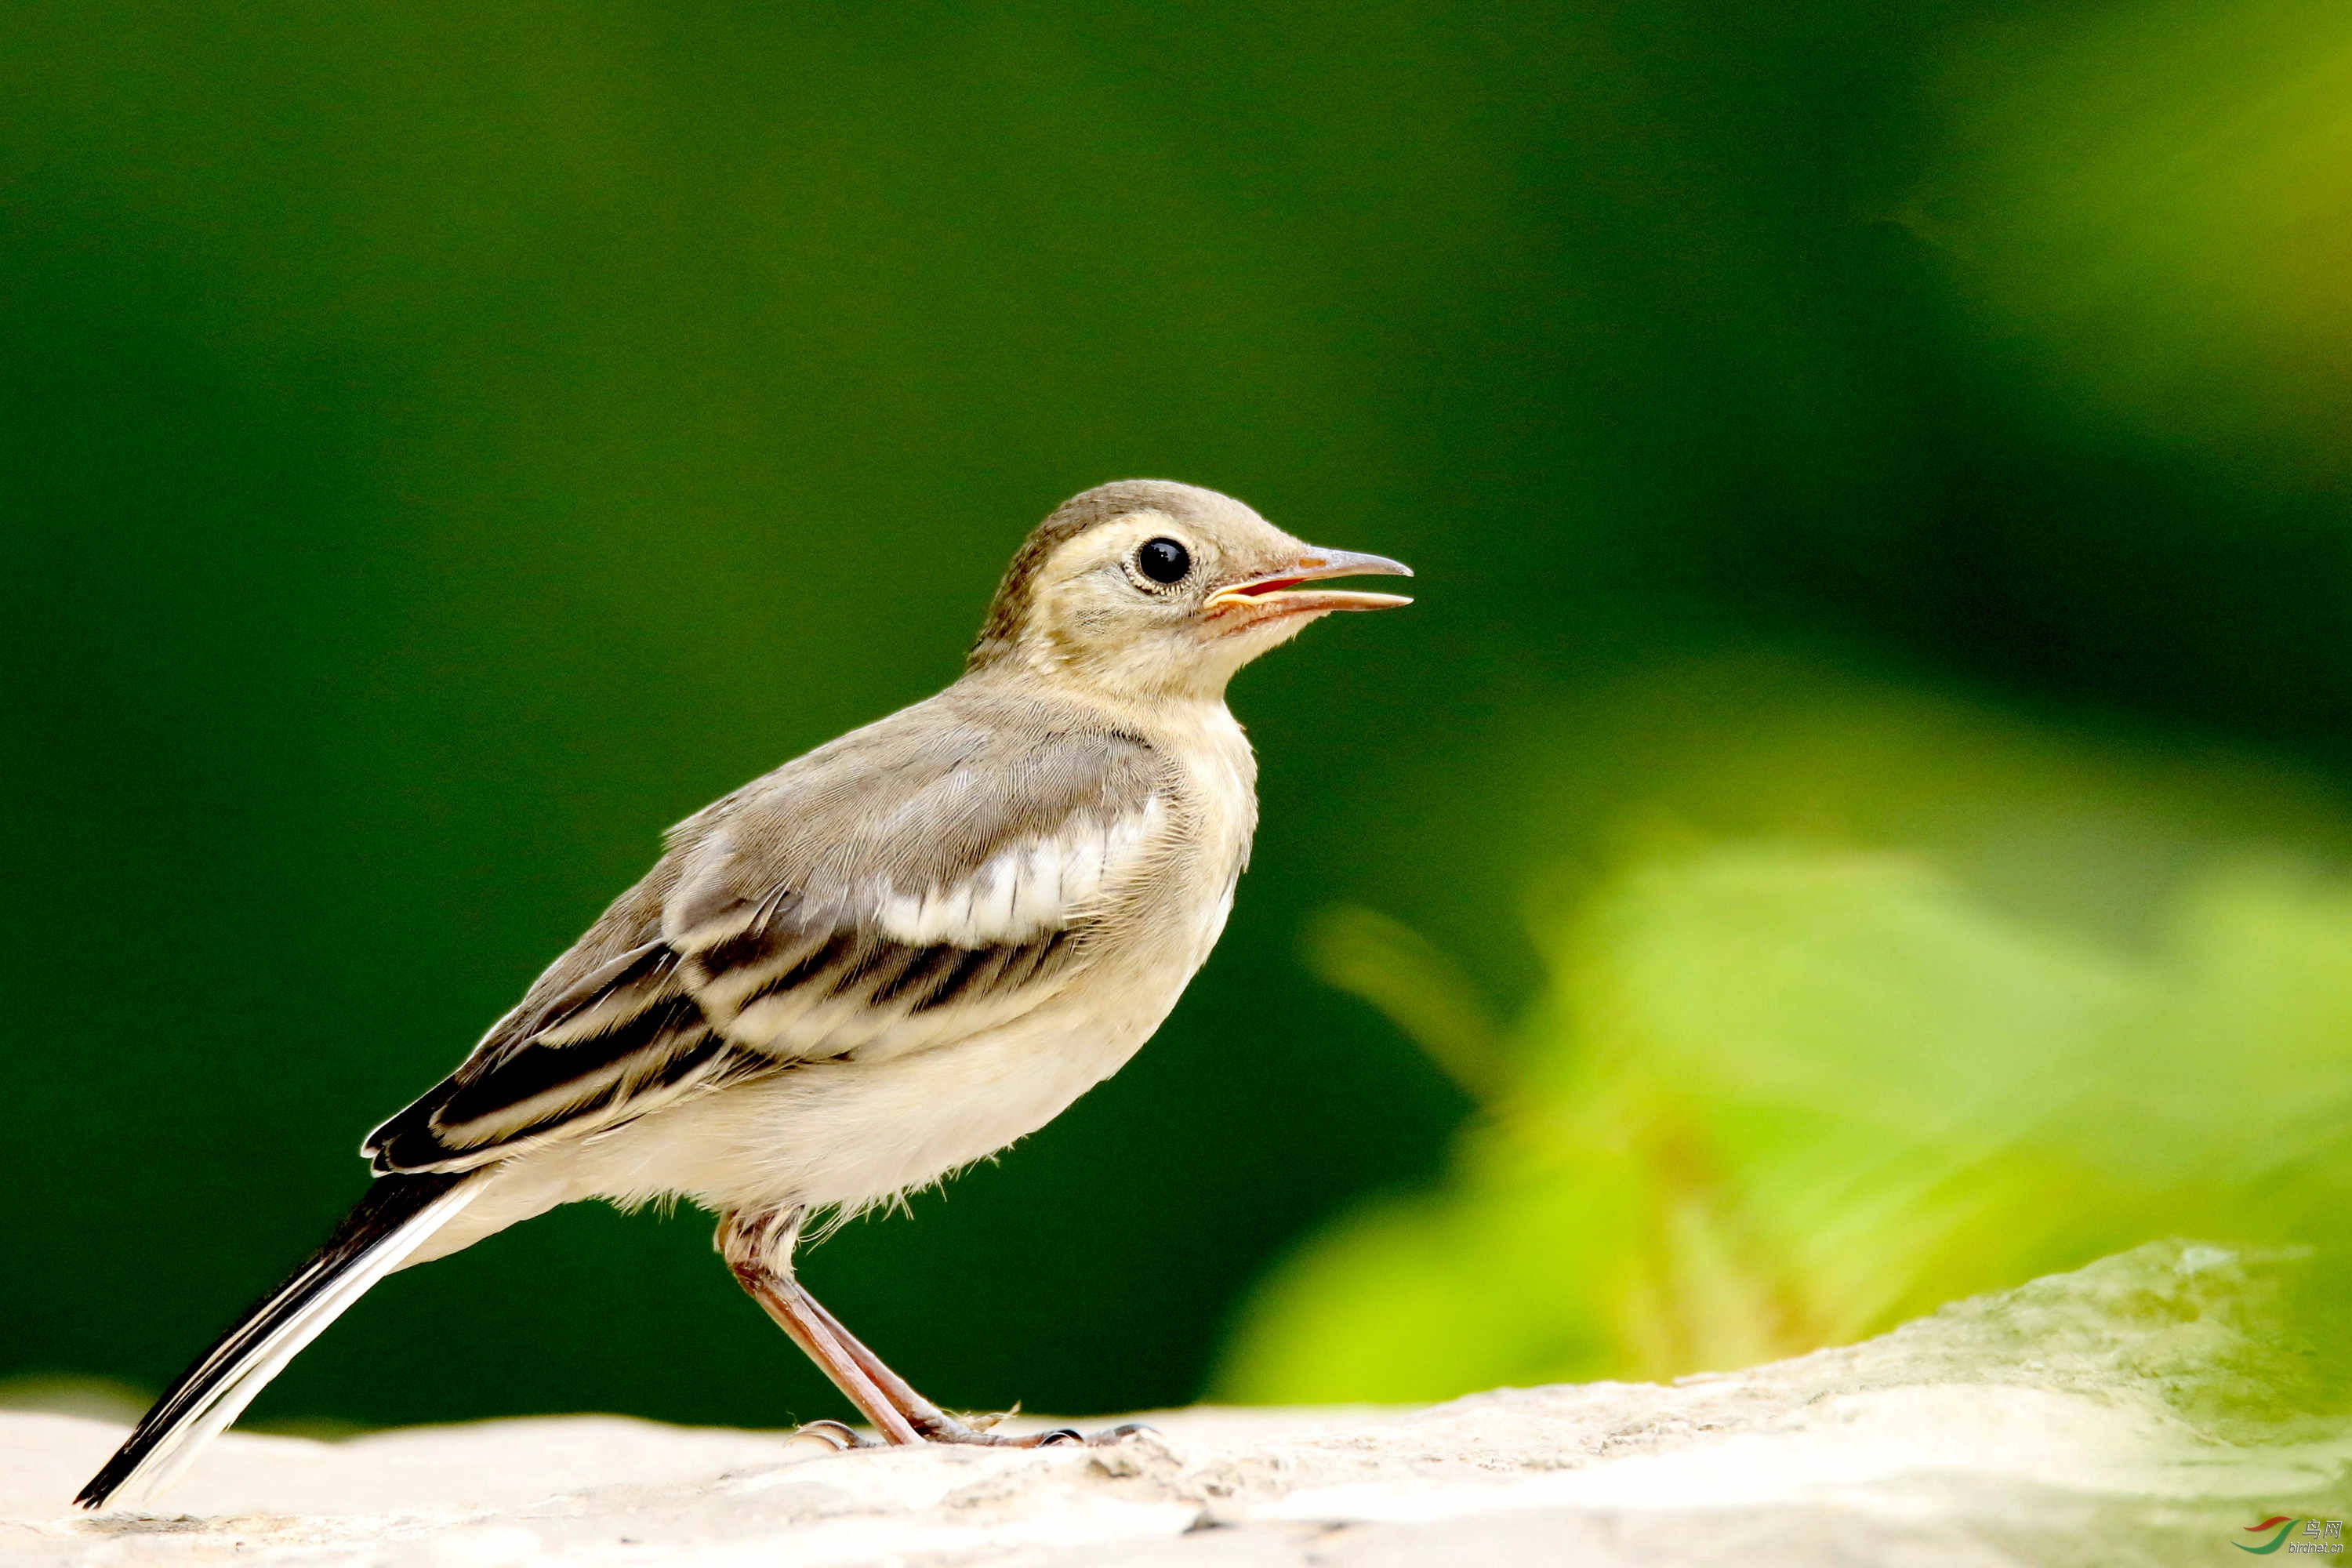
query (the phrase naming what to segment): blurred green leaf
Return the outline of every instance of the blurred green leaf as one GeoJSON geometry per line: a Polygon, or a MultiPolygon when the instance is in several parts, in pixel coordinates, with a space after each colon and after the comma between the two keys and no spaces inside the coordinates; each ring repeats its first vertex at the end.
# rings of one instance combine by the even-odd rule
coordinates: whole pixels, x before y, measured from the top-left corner
{"type": "Polygon", "coordinates": [[[1497,1026],[1477,988],[1448,956],[1404,923],[1358,905],[1334,905],[1322,910],[1309,923],[1304,940],[1304,957],[1318,977],[1372,1004],[1420,1045],[1433,1061],[1472,1099],[1492,1104],[1505,1090],[1510,1069],[1501,1052],[1497,1026]]]}
{"type": "MultiPolygon", "coordinates": [[[[1717,839],[1654,835],[1535,934],[1550,981],[1499,1057],[1517,1076],[1462,1140],[1441,1191],[1370,1205],[1292,1258],[1253,1301],[1222,1374],[1226,1397],[1264,1402],[1432,1399],[1498,1384],[1674,1374],[1749,1363],[1866,1336],[1958,1297],[2011,1285],[2173,1233],[2244,1244],[2345,1240],[2344,1131],[2352,1119],[2352,893],[2273,854],[2217,851],[2173,882],[2146,942],[2100,939],[1991,902],[1927,856],[1790,837],[1717,839]]],[[[1397,999],[1399,986],[1447,970],[1428,962],[1323,965],[1408,1026],[1447,1010],[1397,999]]],[[[2019,805],[2014,795],[1978,801],[1987,816],[2019,805]]]]}

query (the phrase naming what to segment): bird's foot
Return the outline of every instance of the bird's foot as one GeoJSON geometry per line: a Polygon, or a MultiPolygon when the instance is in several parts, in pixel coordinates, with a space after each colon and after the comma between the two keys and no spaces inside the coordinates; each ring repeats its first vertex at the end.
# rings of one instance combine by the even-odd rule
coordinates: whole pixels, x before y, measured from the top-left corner
{"type": "Polygon", "coordinates": [[[925,1442],[1029,1448],[1066,1446],[1106,1447],[1115,1445],[1134,1435],[1154,1430],[1143,1423],[1130,1423],[1088,1435],[1072,1427],[1058,1427],[1045,1432],[1016,1436],[1002,1434],[991,1429],[1005,1417],[1002,1415],[962,1420],[941,1412],[938,1417],[915,1421],[917,1431],[925,1442]]]}
{"type": "MultiPolygon", "coordinates": [[[[999,1433],[990,1429],[1005,1417],[1003,1414],[966,1420],[942,1413],[936,1416],[919,1419],[912,1424],[924,1443],[1030,1448],[1066,1446],[1102,1447],[1113,1446],[1134,1435],[1155,1430],[1144,1423],[1130,1423],[1090,1434],[1068,1426],[1018,1436],[999,1433]]],[[[809,1439],[840,1451],[889,1447],[887,1441],[836,1420],[824,1419],[802,1425],[793,1434],[794,1439],[809,1439]]]]}
{"type": "Polygon", "coordinates": [[[837,1420],[823,1419],[800,1426],[793,1435],[794,1439],[808,1438],[829,1446],[836,1451],[862,1448],[875,1448],[887,1446],[881,1438],[862,1433],[837,1420]]]}

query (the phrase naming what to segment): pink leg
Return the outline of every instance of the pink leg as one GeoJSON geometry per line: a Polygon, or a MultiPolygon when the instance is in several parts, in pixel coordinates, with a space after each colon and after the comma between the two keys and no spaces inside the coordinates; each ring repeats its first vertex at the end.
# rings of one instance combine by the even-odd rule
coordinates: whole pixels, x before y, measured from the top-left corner
{"type": "Polygon", "coordinates": [[[1068,1427],[1015,1438],[971,1427],[924,1398],[835,1320],[784,1269],[802,1219],[798,1210],[782,1215],[730,1216],[719,1227],[718,1247],[740,1282],[885,1438],[893,1445],[934,1442],[1031,1447],[1067,1443],[1108,1444],[1145,1428],[1133,1424],[1088,1436],[1068,1427]]]}

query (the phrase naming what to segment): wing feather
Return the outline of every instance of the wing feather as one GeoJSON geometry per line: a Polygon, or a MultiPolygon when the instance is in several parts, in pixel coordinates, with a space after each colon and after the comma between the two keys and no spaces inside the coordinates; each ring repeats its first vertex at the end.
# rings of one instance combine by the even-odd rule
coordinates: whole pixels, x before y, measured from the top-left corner
{"type": "Polygon", "coordinates": [[[1087,963],[1092,936],[1140,879],[1168,815],[1168,773],[1139,738],[1074,724],[1039,737],[1015,715],[950,703],[950,692],[786,765],[680,826],[662,863],[543,976],[447,1079],[373,1132],[364,1148],[380,1172],[472,1169],[537,1145],[603,1131],[690,1095],[806,1061],[898,1054],[946,1043],[1016,1018],[1056,994],[1087,963]]]}

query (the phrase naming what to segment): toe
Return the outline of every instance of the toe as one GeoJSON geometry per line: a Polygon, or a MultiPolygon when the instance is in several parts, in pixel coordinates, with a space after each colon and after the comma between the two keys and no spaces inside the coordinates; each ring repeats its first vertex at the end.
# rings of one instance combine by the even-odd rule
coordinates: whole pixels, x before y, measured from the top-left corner
{"type": "Polygon", "coordinates": [[[1115,1446],[1137,1435],[1156,1433],[1156,1429],[1146,1423],[1126,1423],[1118,1426],[1088,1435],[1084,1440],[1089,1447],[1105,1447],[1115,1446]]]}
{"type": "Polygon", "coordinates": [[[795,1438],[805,1437],[830,1445],[836,1452],[861,1447],[880,1446],[877,1440],[865,1437],[839,1420],[823,1419],[799,1426],[794,1435],[795,1438]]]}

